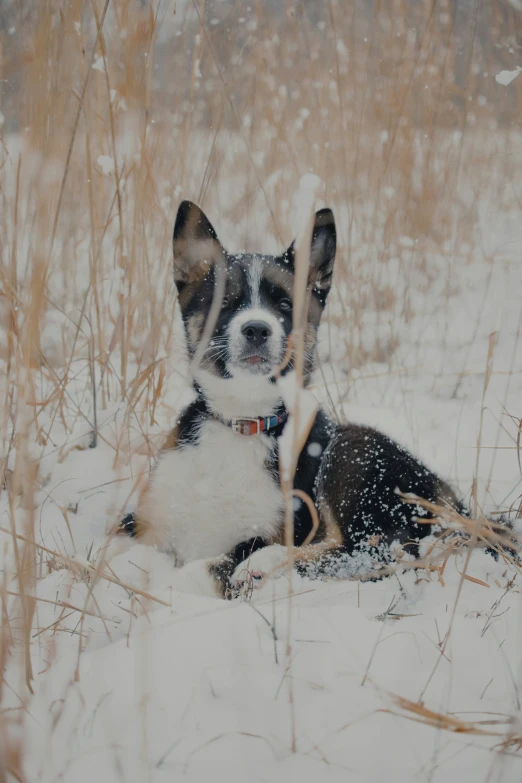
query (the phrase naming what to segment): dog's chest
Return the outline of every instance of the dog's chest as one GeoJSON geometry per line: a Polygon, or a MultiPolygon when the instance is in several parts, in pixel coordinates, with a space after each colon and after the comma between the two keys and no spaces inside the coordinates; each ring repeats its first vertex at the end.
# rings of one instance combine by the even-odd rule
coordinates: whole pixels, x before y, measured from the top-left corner
{"type": "Polygon", "coordinates": [[[203,423],[197,444],[165,452],[162,456],[153,474],[153,490],[151,497],[156,505],[157,516],[162,518],[166,548],[173,550],[179,564],[202,558],[212,557],[227,553],[238,544],[256,536],[270,540],[280,529],[284,505],[281,490],[265,465],[275,444],[273,440],[261,435],[249,436],[239,435],[219,422],[211,421],[203,423]]]}

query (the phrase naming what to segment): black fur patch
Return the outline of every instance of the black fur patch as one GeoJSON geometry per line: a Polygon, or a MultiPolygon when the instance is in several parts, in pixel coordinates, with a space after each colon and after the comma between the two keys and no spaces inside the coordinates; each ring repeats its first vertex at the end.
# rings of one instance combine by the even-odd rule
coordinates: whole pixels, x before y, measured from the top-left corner
{"type": "Polygon", "coordinates": [[[126,515],[123,519],[120,524],[117,532],[121,532],[133,538],[136,536],[136,515],[132,512],[126,515]]]}

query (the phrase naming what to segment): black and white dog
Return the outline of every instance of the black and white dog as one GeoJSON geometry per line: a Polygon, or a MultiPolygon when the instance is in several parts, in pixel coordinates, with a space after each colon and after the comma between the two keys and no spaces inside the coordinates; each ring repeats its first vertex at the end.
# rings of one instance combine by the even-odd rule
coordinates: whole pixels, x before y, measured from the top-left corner
{"type": "MultiPolygon", "coordinates": [[[[209,221],[196,205],[185,200],[179,207],[173,237],[174,273],[190,356],[201,353],[194,375],[194,401],[187,407],[167,439],[135,512],[124,519],[119,530],[171,553],[177,566],[200,561],[221,595],[233,594],[247,570],[257,578],[287,560],[283,540],[284,501],[278,472],[278,441],[288,416],[273,374],[285,355],[292,322],[294,271],[294,244],[279,257],[254,254],[227,254],[209,221]],[[211,335],[203,335],[215,297],[219,265],[226,270],[224,292],[211,335]]],[[[335,424],[320,410],[299,458],[293,486],[311,497],[321,521],[313,542],[296,552],[296,568],[312,577],[361,577],[393,559],[397,549],[417,557],[419,540],[432,532],[432,524],[418,524],[417,518],[430,516],[422,507],[403,502],[397,490],[466,512],[451,488],[394,441],[367,426],[335,424]]],[[[336,230],[332,210],[324,209],[316,213],[310,252],[308,321],[305,336],[305,385],[313,372],[316,334],[330,288],[336,251],[336,230]]],[[[297,500],[294,509],[295,546],[300,548],[313,528],[308,505],[297,500]]],[[[292,370],[292,361],[283,372],[292,370]]]]}

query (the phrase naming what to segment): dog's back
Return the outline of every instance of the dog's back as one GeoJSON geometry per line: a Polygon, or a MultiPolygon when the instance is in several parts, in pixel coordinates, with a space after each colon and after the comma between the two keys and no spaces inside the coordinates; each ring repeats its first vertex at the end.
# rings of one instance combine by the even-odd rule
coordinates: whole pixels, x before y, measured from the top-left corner
{"type": "Polygon", "coordinates": [[[423,506],[405,501],[404,495],[415,496],[431,503],[452,508],[465,515],[467,511],[450,486],[403,448],[385,435],[370,427],[355,424],[337,425],[322,423],[323,414],[319,414],[317,423],[310,434],[308,446],[303,450],[298,468],[306,474],[310,448],[314,454],[321,449],[322,455],[312,489],[312,496],[320,514],[321,524],[318,538],[323,540],[323,554],[304,558],[301,566],[309,575],[362,576],[374,574],[376,565],[391,562],[397,555],[419,557],[419,540],[432,533],[432,514],[423,506]],[[324,431],[326,439],[320,438],[324,431]]]}

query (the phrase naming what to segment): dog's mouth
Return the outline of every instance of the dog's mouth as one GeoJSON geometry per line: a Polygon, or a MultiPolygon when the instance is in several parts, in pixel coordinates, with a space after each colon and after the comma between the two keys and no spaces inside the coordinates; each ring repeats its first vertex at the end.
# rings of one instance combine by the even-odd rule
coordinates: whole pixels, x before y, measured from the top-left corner
{"type": "Polygon", "coordinates": [[[259,355],[252,355],[254,356],[250,356],[244,360],[249,365],[258,365],[262,364],[267,363],[268,360],[266,358],[259,355]]]}
{"type": "Polygon", "coordinates": [[[237,362],[237,366],[254,374],[264,375],[269,373],[273,365],[273,363],[267,356],[260,353],[254,353],[240,356],[237,362]]]}

